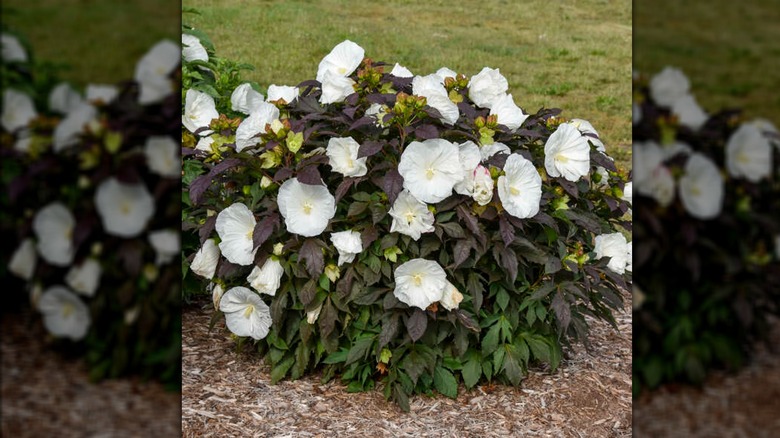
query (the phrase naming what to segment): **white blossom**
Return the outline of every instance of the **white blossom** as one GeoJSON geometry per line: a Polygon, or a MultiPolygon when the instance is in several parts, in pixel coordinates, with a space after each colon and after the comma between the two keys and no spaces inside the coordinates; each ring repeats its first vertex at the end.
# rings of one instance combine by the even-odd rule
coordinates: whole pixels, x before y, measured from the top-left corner
{"type": "Polygon", "coordinates": [[[173,83],[169,76],[181,62],[181,48],[175,43],[169,40],[162,40],[149,50],[139,61],[136,66],[134,77],[140,88],[139,103],[143,105],[156,103],[173,93],[174,89],[173,83]]]}
{"type": "Polygon", "coordinates": [[[105,231],[109,234],[125,238],[131,238],[137,236],[145,229],[155,210],[154,200],[143,182],[131,184],[119,182],[115,177],[110,177],[102,182],[98,187],[95,194],[95,205],[101,219],[105,231]]]}
{"type": "Polygon", "coordinates": [[[624,274],[628,262],[629,250],[625,236],[618,232],[609,234],[603,234],[595,237],[595,244],[594,251],[596,254],[596,258],[610,257],[607,267],[614,272],[621,275],[624,274]]]}
{"type": "Polygon", "coordinates": [[[418,200],[407,190],[403,190],[399,194],[389,212],[390,215],[393,219],[390,231],[407,235],[416,240],[420,238],[422,233],[434,232],[434,216],[424,203],[418,200]]]}
{"type": "Polygon", "coordinates": [[[659,73],[652,78],[649,84],[649,88],[652,99],[660,106],[671,107],[678,98],[688,95],[690,87],[689,81],[682,71],[676,68],[670,67],[666,67],[659,73]]]}
{"type": "Polygon", "coordinates": [[[357,83],[349,77],[340,75],[327,70],[321,82],[321,88],[322,92],[319,100],[321,104],[339,103],[344,101],[347,97],[355,92],[354,85],[357,83]]]}
{"type": "Polygon", "coordinates": [[[472,198],[481,206],[487,205],[492,200],[494,187],[494,182],[488,169],[481,165],[480,165],[472,172],[473,176],[473,189],[472,198]]]}
{"type": "Polygon", "coordinates": [[[698,104],[693,96],[689,94],[678,98],[671,105],[671,110],[673,114],[677,116],[681,125],[688,127],[693,130],[699,130],[708,119],[708,115],[698,104]]]}
{"type": "Polygon", "coordinates": [[[85,102],[81,95],[69,84],[66,82],[61,82],[50,91],[48,98],[48,104],[50,110],[64,115],[69,113],[81,106],[85,102]]]}
{"type": "Polygon", "coordinates": [[[37,249],[42,258],[50,264],[62,267],[70,265],[74,257],[73,234],[76,222],[72,214],[62,202],[54,202],[47,205],[37,212],[33,220],[32,227],[37,239],[37,249]]]}
{"type": "Polygon", "coordinates": [[[354,177],[365,176],[367,172],[366,162],[368,157],[357,158],[360,145],[351,137],[344,137],[342,138],[334,137],[329,139],[325,154],[329,157],[329,164],[332,168],[334,172],[338,172],[345,176],[354,177]]]}
{"type": "Polygon", "coordinates": [[[393,68],[390,73],[390,75],[397,77],[404,78],[410,78],[414,76],[411,71],[407,68],[397,63],[396,62],[393,68]]]}
{"type": "Polygon", "coordinates": [[[484,67],[478,74],[472,77],[468,85],[469,90],[468,94],[470,99],[480,108],[491,108],[495,102],[507,92],[508,88],[508,83],[505,77],[501,75],[499,69],[492,69],[488,67],[484,67]]]}
{"type": "Polygon", "coordinates": [[[230,289],[221,296],[219,308],[225,315],[227,328],[233,333],[238,336],[245,337],[250,337],[256,340],[263,339],[268,335],[272,321],[270,309],[262,300],[258,295],[247,288],[238,286],[230,289]]]}
{"type": "Polygon", "coordinates": [[[452,193],[454,185],[463,179],[463,170],[460,162],[458,146],[444,139],[430,139],[422,142],[416,141],[411,142],[403,152],[397,169],[404,179],[403,187],[419,200],[426,203],[437,203],[449,197],[452,193]]]}
{"type": "Polygon", "coordinates": [[[32,98],[26,94],[13,89],[8,88],[3,93],[3,108],[0,120],[3,128],[8,132],[12,133],[18,129],[26,127],[31,121],[37,117],[37,113],[32,98]]]}
{"type": "Polygon", "coordinates": [[[338,76],[345,77],[351,75],[357,68],[363,60],[365,51],[357,44],[349,40],[345,40],[333,48],[331,52],[322,59],[319,65],[316,80],[322,83],[325,79],[326,73],[331,73],[338,76]]]}
{"type": "Polygon", "coordinates": [[[79,341],[85,337],[91,322],[89,310],[79,297],[69,291],[66,287],[57,285],[49,288],[42,294],[38,302],[38,309],[43,315],[44,326],[53,336],[69,338],[74,341],[79,341]]]}
{"type": "Polygon", "coordinates": [[[27,281],[31,280],[37,264],[37,256],[35,248],[35,241],[31,238],[25,238],[13,253],[9,262],[8,269],[11,273],[27,281]]]}
{"type": "Polygon", "coordinates": [[[234,203],[220,212],[217,216],[215,227],[220,239],[219,248],[228,261],[232,263],[244,266],[251,265],[254,260],[257,249],[254,248],[253,237],[254,230],[257,222],[253,214],[245,204],[241,203],[234,203]]]}
{"type": "Polygon", "coordinates": [[[299,94],[299,90],[297,87],[271,84],[267,90],[267,101],[270,102],[284,100],[285,103],[290,104],[294,102],[297,98],[299,94]]]}
{"type": "Polygon", "coordinates": [[[247,278],[249,285],[259,293],[274,296],[281,284],[281,279],[284,273],[284,269],[279,261],[273,257],[269,257],[265,262],[262,267],[255,266],[247,278]]]}
{"type": "Polygon", "coordinates": [[[701,220],[712,219],[718,216],[722,209],[724,193],[724,182],[716,165],[711,159],[700,153],[693,153],[687,161],[684,174],[679,180],[680,195],[683,205],[690,215],[701,220]]]}
{"type": "Polygon", "coordinates": [[[161,265],[169,263],[178,255],[181,250],[180,236],[180,232],[170,229],[150,231],[148,238],[151,245],[156,253],[155,265],[161,265]]]}
{"type": "Polygon", "coordinates": [[[270,125],[274,121],[279,119],[280,113],[278,107],[266,102],[261,102],[255,110],[250,116],[243,120],[239,125],[236,131],[236,151],[240,152],[244,149],[257,145],[261,140],[256,135],[266,133],[266,125],[270,125]]]}
{"type": "Polygon", "coordinates": [[[446,285],[440,302],[444,308],[450,311],[458,308],[460,303],[463,299],[463,295],[458,290],[451,282],[447,281],[447,285],[446,285]]]}
{"type": "Polygon", "coordinates": [[[214,277],[221,253],[214,239],[207,239],[202,245],[196,253],[190,265],[190,270],[196,274],[205,278],[210,279],[214,277]]]}
{"type": "Polygon", "coordinates": [[[261,103],[265,101],[263,95],[253,89],[249,83],[243,83],[235,88],[231,95],[231,108],[235,111],[248,115],[259,109],[261,103]]]}
{"type": "Polygon", "coordinates": [[[338,267],[345,263],[350,263],[354,261],[356,255],[360,254],[363,250],[361,236],[359,232],[351,230],[333,233],[332,232],[330,240],[339,253],[338,267]]]}
{"type": "Polygon", "coordinates": [[[590,166],[590,147],[587,142],[587,140],[578,129],[571,124],[565,123],[560,125],[547,141],[544,148],[545,158],[545,168],[548,174],[553,177],[562,177],[569,181],[576,182],[581,177],[589,174],[590,166]]]}
{"type": "Polygon", "coordinates": [[[288,232],[306,237],[318,236],[327,228],[329,221],[335,216],[336,208],[335,198],[329,192],[327,187],[323,185],[312,185],[300,183],[296,177],[286,181],[280,186],[277,199],[280,211],[285,220],[286,227],[288,232]]]}
{"type": "Polygon", "coordinates": [[[28,56],[26,51],[18,39],[13,35],[6,33],[2,33],[0,36],[0,45],[2,46],[1,53],[2,60],[7,63],[14,62],[28,62],[28,56]]]}
{"type": "Polygon", "coordinates": [[[102,268],[99,262],[93,258],[87,258],[80,264],[72,266],[66,275],[65,280],[66,284],[75,291],[80,293],[88,297],[94,296],[99,286],[102,268]]]}
{"type": "Polygon", "coordinates": [[[197,61],[195,60],[205,61],[209,61],[208,53],[198,37],[188,34],[182,34],[182,57],[188,62],[197,61]]]}
{"type": "Polygon", "coordinates": [[[497,115],[497,122],[507,127],[512,132],[516,131],[528,117],[515,103],[511,94],[505,94],[498,97],[491,106],[490,115],[497,115]]]}
{"type": "Polygon", "coordinates": [[[452,125],[459,119],[459,111],[457,105],[451,101],[446,90],[440,81],[440,77],[435,74],[425,76],[415,76],[412,82],[413,95],[425,97],[427,105],[437,110],[442,115],[442,120],[452,125]]]}
{"type": "MultiPolygon", "coordinates": [[[[213,119],[219,118],[219,114],[216,109],[214,98],[206,93],[192,89],[188,89],[185,96],[185,104],[184,113],[182,116],[182,123],[190,132],[194,133],[200,128],[208,127],[213,119]]],[[[207,135],[211,133],[210,129],[200,133],[200,135],[207,135]]]]}
{"type": "Polygon", "coordinates": [[[756,183],[762,179],[770,176],[772,172],[772,147],[769,141],[757,126],[749,123],[744,123],[730,137],[726,145],[726,166],[730,175],[737,178],[744,178],[751,182],[756,183]]]}
{"type": "Polygon", "coordinates": [[[505,175],[498,177],[498,195],[504,209],[511,215],[518,218],[529,218],[534,216],[538,213],[541,199],[541,177],[531,161],[518,154],[512,154],[507,158],[504,168],[505,175]]]}
{"type": "Polygon", "coordinates": [[[398,300],[410,306],[419,308],[424,310],[433,303],[442,300],[449,283],[446,278],[446,274],[442,267],[434,261],[419,258],[410,260],[397,267],[394,272],[395,285],[394,294],[398,300]]]}
{"type": "Polygon", "coordinates": [[[76,108],[71,110],[66,116],[56,127],[54,131],[53,148],[55,152],[59,152],[66,148],[77,144],[81,135],[86,132],[87,126],[97,118],[98,113],[96,108],[88,103],[83,102],[76,108]]]}
{"type": "Polygon", "coordinates": [[[181,178],[181,161],[179,156],[180,144],[169,136],[150,136],[147,140],[144,147],[144,153],[149,167],[151,171],[163,177],[174,178],[181,178]]]}
{"type": "Polygon", "coordinates": [[[119,89],[116,85],[98,84],[88,84],[85,91],[87,101],[94,103],[101,102],[105,104],[111,103],[119,94],[119,89]]]}

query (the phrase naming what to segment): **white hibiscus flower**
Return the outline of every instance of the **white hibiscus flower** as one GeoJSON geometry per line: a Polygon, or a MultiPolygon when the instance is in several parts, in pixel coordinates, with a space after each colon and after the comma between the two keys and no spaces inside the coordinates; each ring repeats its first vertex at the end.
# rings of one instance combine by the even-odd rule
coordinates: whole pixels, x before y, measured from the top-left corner
{"type": "Polygon", "coordinates": [[[351,75],[357,68],[363,60],[365,52],[363,48],[351,41],[345,40],[333,48],[331,52],[322,59],[319,65],[316,80],[322,83],[325,79],[326,73],[331,73],[338,76],[345,77],[351,75]]]}
{"type": "Polygon", "coordinates": [[[444,308],[450,311],[458,308],[460,303],[463,299],[463,295],[458,290],[451,282],[447,281],[447,284],[445,288],[440,302],[444,308]]]}
{"type": "Polygon", "coordinates": [[[144,151],[147,163],[151,171],[163,177],[172,178],[181,178],[181,161],[179,156],[180,144],[169,136],[150,136],[147,140],[144,147],[144,151]]]}
{"type": "Polygon", "coordinates": [[[116,178],[110,177],[102,182],[97,188],[95,196],[95,204],[105,230],[109,234],[125,238],[135,237],[144,231],[155,210],[154,199],[142,182],[134,184],[127,184],[119,182],[116,178]]]}
{"type": "Polygon", "coordinates": [[[351,137],[340,138],[334,137],[330,138],[326,150],[326,154],[329,158],[329,164],[335,172],[341,173],[345,176],[354,177],[363,176],[367,173],[367,169],[366,165],[367,157],[357,158],[360,145],[351,137]]]}
{"type": "Polygon", "coordinates": [[[598,133],[590,122],[586,120],[582,119],[578,119],[574,118],[576,119],[572,119],[567,123],[571,124],[579,130],[583,134],[588,134],[584,135],[585,139],[597,147],[597,150],[603,153],[607,153],[605,147],[603,143],[600,139],[598,133]]]}
{"type": "Polygon", "coordinates": [[[562,177],[569,181],[575,182],[584,176],[589,174],[590,166],[590,147],[586,139],[575,126],[568,123],[564,123],[559,126],[554,133],[550,136],[545,145],[545,169],[550,176],[557,177],[562,177]]]}
{"type": "Polygon", "coordinates": [[[350,263],[354,261],[356,255],[360,254],[363,250],[361,236],[359,232],[351,230],[333,233],[332,232],[330,240],[339,253],[338,267],[345,263],[350,263]]]}
{"type": "Polygon", "coordinates": [[[394,273],[395,285],[394,295],[400,301],[410,306],[417,307],[424,310],[433,303],[442,300],[449,283],[446,278],[446,273],[437,262],[419,258],[410,260],[396,268],[394,273]]]}
{"type": "Polygon", "coordinates": [[[597,259],[605,257],[610,257],[611,259],[608,263],[607,267],[614,272],[621,275],[624,274],[628,260],[628,247],[626,239],[620,232],[608,234],[603,234],[595,237],[595,245],[594,250],[597,259]]]}
{"type": "Polygon", "coordinates": [[[238,336],[245,337],[250,337],[256,340],[263,339],[268,335],[272,321],[270,309],[257,294],[245,287],[233,287],[223,294],[220,300],[219,309],[225,314],[227,327],[233,333],[238,336]]]}
{"type": "Polygon", "coordinates": [[[156,253],[155,265],[161,265],[169,263],[178,255],[181,249],[180,234],[178,231],[168,229],[166,230],[159,230],[150,232],[148,238],[151,245],[156,253]]]}
{"type": "Polygon", "coordinates": [[[278,107],[266,102],[260,102],[253,113],[241,122],[236,131],[236,151],[240,152],[244,149],[257,145],[261,140],[255,136],[266,132],[266,125],[270,125],[274,121],[279,119],[280,113],[278,107]]]}
{"type": "Polygon", "coordinates": [[[539,210],[541,195],[541,177],[531,161],[518,154],[513,154],[508,157],[504,167],[505,175],[499,177],[497,182],[499,198],[504,209],[511,215],[518,218],[529,218],[535,216],[539,210]]]}
{"type": "Polygon", "coordinates": [[[54,202],[44,207],[34,216],[32,227],[37,239],[37,249],[42,258],[50,264],[62,267],[70,265],[74,257],[73,234],[75,226],[75,218],[65,205],[59,202],[54,202]]]}
{"type": "Polygon", "coordinates": [[[417,76],[413,78],[412,86],[414,95],[421,96],[426,98],[427,105],[437,110],[442,116],[442,120],[452,125],[459,119],[459,111],[457,105],[451,101],[445,88],[441,82],[441,78],[435,74],[425,76],[417,76]]]}
{"type": "Polygon", "coordinates": [[[403,190],[398,196],[389,212],[390,215],[393,219],[390,232],[398,232],[409,236],[416,240],[420,238],[422,233],[434,232],[434,216],[424,203],[418,200],[407,190],[403,190]]]}
{"type": "Polygon", "coordinates": [[[290,104],[296,100],[299,94],[299,90],[297,87],[289,86],[283,86],[272,84],[267,89],[268,96],[266,101],[271,102],[283,100],[288,104],[290,104]]]}
{"type": "Polygon", "coordinates": [[[697,130],[701,128],[708,119],[708,115],[698,104],[693,96],[689,94],[690,95],[681,96],[672,103],[671,108],[672,113],[677,116],[681,125],[691,128],[693,130],[697,130]]]}
{"type": "Polygon", "coordinates": [[[86,101],[94,103],[102,102],[103,104],[107,104],[113,101],[119,94],[119,89],[116,85],[96,84],[88,84],[85,91],[86,101]]]}
{"type": "Polygon", "coordinates": [[[480,165],[472,172],[473,178],[473,189],[472,198],[481,206],[487,205],[491,201],[493,196],[494,182],[488,169],[481,165],[480,165]]]}
{"type": "Polygon", "coordinates": [[[726,146],[726,166],[730,175],[737,178],[744,178],[751,182],[756,183],[762,179],[770,176],[772,171],[772,147],[769,141],[757,126],[749,123],[744,123],[730,137],[726,146]]]}
{"type": "Polygon", "coordinates": [[[286,227],[288,232],[306,237],[318,236],[327,228],[329,221],[335,216],[336,208],[335,198],[329,192],[325,185],[312,185],[300,183],[296,178],[285,181],[280,187],[277,200],[280,211],[285,220],[286,227]]]}
{"type": "Polygon", "coordinates": [[[31,121],[37,117],[37,112],[35,109],[34,103],[31,97],[24,93],[8,88],[3,92],[3,106],[2,115],[0,115],[0,123],[6,131],[12,133],[18,129],[26,127],[31,121]]]}
{"type": "Polygon", "coordinates": [[[343,102],[347,97],[355,92],[354,85],[357,83],[349,77],[340,75],[327,70],[321,82],[321,87],[322,93],[319,100],[321,104],[327,104],[343,102]]]}
{"type": "Polygon", "coordinates": [[[136,66],[134,79],[139,83],[140,90],[139,101],[142,105],[157,103],[174,92],[173,81],[168,77],[181,62],[181,48],[175,43],[169,40],[163,40],[158,43],[140,59],[136,66]]]}
{"type": "Polygon", "coordinates": [[[59,152],[66,148],[77,144],[81,135],[86,132],[88,125],[97,118],[98,112],[96,108],[88,103],[82,102],[78,107],[70,111],[66,116],[56,127],[54,131],[53,148],[55,152],[59,152]]]}
{"type": "Polygon", "coordinates": [[[458,146],[444,139],[430,139],[422,142],[414,141],[408,145],[403,152],[397,169],[404,179],[403,187],[419,200],[426,203],[438,203],[451,195],[454,186],[464,178],[463,171],[460,161],[458,146]]]}
{"type": "Polygon", "coordinates": [[[480,148],[480,152],[482,157],[482,162],[487,161],[491,157],[496,154],[500,153],[509,155],[511,152],[510,148],[506,145],[502,143],[498,142],[493,143],[488,145],[485,145],[480,148]]]}
{"type": "Polygon", "coordinates": [[[67,114],[78,108],[85,102],[81,95],[69,84],[65,82],[61,82],[50,91],[48,98],[49,109],[60,114],[67,114]]]}
{"type": "Polygon", "coordinates": [[[508,83],[505,77],[501,75],[499,69],[492,69],[488,67],[484,67],[478,74],[472,77],[468,85],[469,90],[468,94],[470,99],[480,108],[491,108],[496,101],[505,94],[508,89],[508,83]]]}
{"type": "Polygon", "coordinates": [[[8,63],[13,62],[28,62],[28,57],[26,51],[18,39],[14,36],[3,32],[0,36],[0,44],[2,47],[0,54],[3,61],[8,63]]]}
{"type": "Polygon", "coordinates": [[[35,248],[35,241],[31,238],[25,238],[13,253],[9,262],[8,269],[11,273],[25,280],[29,281],[32,277],[37,264],[37,256],[35,248]]]}
{"type": "Polygon", "coordinates": [[[89,310],[80,298],[63,286],[52,286],[43,293],[38,301],[38,309],[43,315],[44,326],[53,335],[57,337],[65,337],[77,342],[85,337],[91,322],[89,310]]]}
{"type": "Polygon", "coordinates": [[[693,153],[687,161],[684,174],[679,180],[680,195],[683,205],[691,216],[703,220],[715,218],[719,215],[722,209],[724,193],[724,181],[716,165],[711,159],[700,153],[693,153]]]}
{"type": "Polygon", "coordinates": [[[220,239],[219,248],[228,261],[232,263],[244,266],[251,265],[254,260],[257,249],[254,248],[253,237],[254,230],[257,222],[253,214],[245,204],[241,203],[234,203],[219,213],[216,220],[215,227],[220,239]]]}
{"type": "Polygon", "coordinates": [[[410,78],[414,76],[411,71],[407,68],[397,63],[396,62],[393,68],[390,73],[390,75],[397,77],[404,78],[410,78]]]}
{"type": "MultiPolygon", "coordinates": [[[[209,94],[192,89],[186,91],[185,100],[185,110],[182,116],[182,123],[190,132],[195,133],[199,128],[208,127],[213,119],[219,118],[219,113],[217,112],[214,99],[209,94]]],[[[200,135],[207,135],[212,132],[207,130],[200,133],[200,135]]]]}
{"type": "Polygon", "coordinates": [[[454,71],[446,67],[443,67],[438,70],[437,70],[435,74],[440,77],[440,82],[443,84],[446,78],[450,77],[452,78],[456,78],[458,74],[454,71]]]}
{"type": "Polygon", "coordinates": [[[190,265],[190,270],[196,274],[205,278],[210,279],[214,277],[221,253],[214,239],[207,239],[196,253],[190,265]]]}
{"type": "Polygon", "coordinates": [[[466,141],[458,146],[460,163],[462,168],[463,179],[454,185],[453,189],[459,194],[470,196],[473,194],[475,181],[475,169],[479,166],[482,159],[480,148],[473,141],[466,141]]]}
{"type": "Polygon", "coordinates": [[[251,114],[259,108],[261,102],[264,102],[264,96],[260,93],[253,89],[249,83],[243,83],[235,88],[231,95],[231,108],[235,111],[240,112],[247,115],[251,114]]]}
{"type": "Polygon", "coordinates": [[[222,297],[224,293],[224,290],[221,284],[215,283],[210,283],[209,287],[212,293],[212,300],[215,310],[219,310],[219,305],[222,297]]]}
{"type": "Polygon", "coordinates": [[[650,94],[656,104],[667,107],[671,107],[678,98],[688,95],[691,83],[682,71],[676,68],[670,67],[666,67],[659,73],[652,78],[649,84],[650,94]]]}
{"type": "Polygon", "coordinates": [[[99,286],[100,278],[102,271],[100,263],[93,258],[86,258],[81,264],[72,266],[66,275],[65,282],[75,291],[89,297],[94,296],[99,286]]]}
{"type": "Polygon", "coordinates": [[[187,34],[182,34],[182,57],[188,62],[197,61],[195,60],[208,61],[209,59],[208,54],[200,39],[193,35],[187,34]]]}
{"type": "Polygon", "coordinates": [[[274,296],[281,284],[281,279],[284,273],[284,270],[280,262],[273,257],[267,259],[262,267],[255,266],[247,278],[249,285],[259,293],[274,296]]]}
{"type": "Polygon", "coordinates": [[[523,113],[523,111],[515,104],[511,94],[505,94],[498,97],[491,106],[490,115],[496,115],[498,123],[503,125],[510,129],[511,132],[516,131],[523,123],[527,119],[529,115],[523,113]]]}

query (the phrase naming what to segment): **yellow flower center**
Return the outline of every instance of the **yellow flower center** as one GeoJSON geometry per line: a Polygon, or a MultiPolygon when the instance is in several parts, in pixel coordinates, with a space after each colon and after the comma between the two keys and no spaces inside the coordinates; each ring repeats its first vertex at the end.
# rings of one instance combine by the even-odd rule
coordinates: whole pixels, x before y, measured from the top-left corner
{"type": "Polygon", "coordinates": [[[338,73],[341,75],[345,75],[347,73],[347,69],[345,67],[342,67],[338,68],[338,73]]]}
{"type": "Polygon", "coordinates": [[[428,180],[432,180],[435,175],[435,171],[433,168],[429,167],[426,171],[426,176],[428,180]]]}
{"type": "Polygon", "coordinates": [[[511,195],[516,196],[520,194],[520,191],[516,188],[512,186],[510,186],[509,191],[511,195]]]}
{"type": "Polygon", "coordinates": [[[698,186],[691,186],[691,187],[690,191],[692,195],[697,196],[701,195],[702,192],[698,186]]]}
{"type": "Polygon", "coordinates": [[[248,305],[244,312],[243,316],[248,319],[254,311],[255,309],[254,305],[248,305]]]}
{"type": "Polygon", "coordinates": [[[555,156],[556,161],[558,161],[562,163],[566,163],[570,160],[568,158],[561,153],[560,153],[555,156]]]}
{"type": "Polygon", "coordinates": [[[308,201],[305,201],[303,204],[303,210],[306,215],[310,215],[313,207],[312,203],[308,201]]]}
{"type": "Polygon", "coordinates": [[[254,229],[252,229],[247,232],[246,236],[248,240],[253,240],[253,233],[254,229]]]}
{"type": "Polygon", "coordinates": [[[62,314],[64,318],[68,318],[75,310],[74,306],[70,303],[64,303],[62,307],[62,314]]]}
{"type": "Polygon", "coordinates": [[[416,217],[416,216],[413,211],[410,210],[405,213],[405,217],[407,222],[407,225],[409,225],[413,222],[416,217]]]}
{"type": "Polygon", "coordinates": [[[119,207],[120,212],[124,215],[128,215],[131,211],[131,207],[130,203],[126,201],[122,201],[119,207]]]}
{"type": "Polygon", "coordinates": [[[413,280],[415,285],[419,287],[420,286],[422,285],[422,279],[423,275],[421,273],[417,273],[413,275],[413,280]]]}
{"type": "Polygon", "coordinates": [[[349,169],[353,169],[354,167],[354,163],[352,159],[348,159],[347,162],[347,166],[349,169]]]}
{"type": "Polygon", "coordinates": [[[740,152],[737,156],[736,159],[739,163],[746,164],[748,164],[750,161],[749,157],[744,152],[740,152]]]}

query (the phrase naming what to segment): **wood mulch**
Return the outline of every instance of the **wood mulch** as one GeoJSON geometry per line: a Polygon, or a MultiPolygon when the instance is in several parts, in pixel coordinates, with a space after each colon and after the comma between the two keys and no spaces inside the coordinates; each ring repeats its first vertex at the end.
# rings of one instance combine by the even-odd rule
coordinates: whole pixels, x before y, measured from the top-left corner
{"type": "Polygon", "coordinates": [[[631,375],[631,296],[626,294],[626,310],[616,315],[620,332],[605,323],[592,321],[593,350],[590,354],[577,345],[555,373],[532,370],[519,388],[500,386],[482,386],[468,391],[461,386],[457,400],[441,397],[416,396],[411,398],[411,413],[404,413],[391,402],[386,402],[379,389],[364,393],[347,393],[345,386],[336,380],[322,385],[319,376],[308,376],[296,381],[283,381],[275,385],[270,384],[269,370],[254,353],[238,353],[221,317],[212,331],[207,328],[214,309],[209,301],[185,308],[183,318],[182,432],[184,437],[494,437],[518,436],[539,437],[630,437],[632,424],[631,375]]]}
{"type": "Polygon", "coordinates": [[[179,437],[181,432],[180,393],[165,390],[159,383],[143,382],[136,379],[117,379],[94,383],[90,382],[87,368],[83,360],[71,358],[54,349],[39,316],[28,311],[13,313],[7,312],[2,315],[2,336],[0,340],[0,352],[2,356],[1,415],[0,436],[17,438],[32,437],[146,438],[151,437],[179,437]]]}

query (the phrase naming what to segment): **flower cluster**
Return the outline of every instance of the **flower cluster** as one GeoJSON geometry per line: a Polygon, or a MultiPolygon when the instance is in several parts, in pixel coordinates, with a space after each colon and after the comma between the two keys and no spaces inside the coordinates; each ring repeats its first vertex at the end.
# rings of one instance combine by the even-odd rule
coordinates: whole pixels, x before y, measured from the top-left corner
{"type": "Polygon", "coordinates": [[[181,165],[174,110],[180,104],[174,92],[179,86],[175,78],[182,48],[169,41],[160,41],[137,62],[134,80],[115,85],[89,84],[82,93],[69,83],[42,80],[35,64],[30,63],[27,50],[14,35],[3,33],[3,71],[11,79],[2,87],[2,142],[3,178],[8,184],[8,196],[2,198],[2,226],[9,255],[6,266],[9,272],[25,282],[33,307],[41,314],[45,328],[54,336],[85,344],[95,378],[129,372],[156,376],[173,383],[179,369],[176,334],[181,324],[171,315],[179,313],[181,298],[175,287],[179,277],[177,258],[181,252],[178,214],[175,208],[181,165]],[[148,358],[165,350],[166,358],[155,363],[148,358]],[[152,330],[160,334],[154,342],[146,338],[152,330]]]}
{"type": "Polygon", "coordinates": [[[634,104],[634,179],[639,199],[633,209],[637,242],[635,265],[639,274],[634,287],[635,391],[671,380],[703,381],[708,368],[724,365],[735,367],[744,359],[752,339],[763,337],[767,315],[780,311],[780,224],[777,220],[780,190],[780,134],[768,120],[744,120],[738,111],[724,111],[708,115],[696,105],[689,89],[689,81],[680,70],[668,67],[649,79],[639,75],[636,79],[637,99],[634,104]]]}
{"type": "Polygon", "coordinates": [[[242,83],[231,94],[232,110],[245,113],[237,118],[219,111],[217,102],[195,89],[183,90],[188,99],[182,115],[184,137],[193,136],[183,169],[190,204],[184,227],[199,230],[188,270],[208,280],[216,308],[226,315],[227,326],[236,336],[253,338],[273,367],[272,378],[296,377],[324,363],[328,377],[339,372],[354,390],[373,387],[376,376],[384,381],[387,395],[407,407],[409,393],[433,388],[454,397],[459,373],[469,388],[482,379],[500,378],[517,385],[530,360],[559,364],[562,343],[569,337],[588,342],[584,312],[609,320],[622,303],[620,292],[631,275],[631,248],[621,231],[630,235],[625,171],[617,169],[593,126],[585,120],[559,118],[555,109],[528,115],[515,104],[506,80],[497,69],[486,68],[469,79],[445,67],[430,75],[415,75],[398,63],[391,69],[368,58],[358,44],[344,40],[320,61],[315,80],[302,82],[282,98],[265,97],[242,83]]]}

